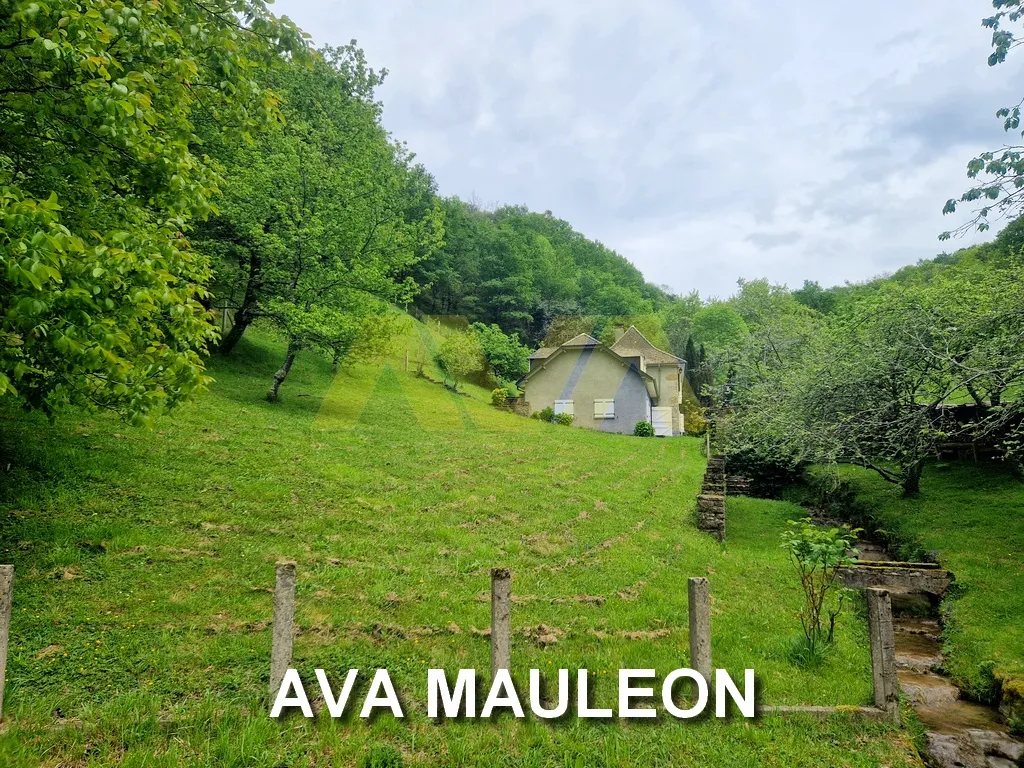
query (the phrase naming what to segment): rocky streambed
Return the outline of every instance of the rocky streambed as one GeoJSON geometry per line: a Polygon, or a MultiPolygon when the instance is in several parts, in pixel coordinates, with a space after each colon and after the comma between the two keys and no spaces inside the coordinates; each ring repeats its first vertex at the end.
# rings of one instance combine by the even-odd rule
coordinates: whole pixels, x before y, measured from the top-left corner
{"type": "MultiPolygon", "coordinates": [[[[926,759],[937,768],[1017,768],[1024,765],[1024,740],[1011,734],[996,709],[962,699],[960,690],[941,672],[943,667],[941,627],[936,615],[936,609],[928,595],[891,590],[893,612],[897,673],[901,690],[926,730],[926,759]]],[[[884,548],[871,542],[862,541],[857,544],[860,560],[891,561],[892,557],[884,548]]]]}

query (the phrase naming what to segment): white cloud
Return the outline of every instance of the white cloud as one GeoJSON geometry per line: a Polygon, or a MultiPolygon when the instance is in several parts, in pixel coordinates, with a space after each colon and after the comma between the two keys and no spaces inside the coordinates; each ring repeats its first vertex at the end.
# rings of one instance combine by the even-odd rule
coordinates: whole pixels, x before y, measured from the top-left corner
{"type": "Polygon", "coordinates": [[[939,213],[945,200],[966,188],[964,166],[974,153],[1005,141],[994,110],[1017,100],[1020,57],[992,70],[985,65],[990,34],[979,25],[992,6],[985,0],[953,0],[895,5],[877,0],[848,4],[722,0],[712,3],[671,0],[522,0],[517,3],[395,0],[370,3],[279,0],[274,10],[290,16],[324,45],[358,39],[373,66],[390,70],[379,94],[385,105],[385,124],[396,137],[406,141],[436,178],[442,193],[551,211],[634,261],[651,282],[727,296],[739,277],[762,277],[797,286],[806,278],[832,284],[869,277],[949,248],[935,235],[954,224],[939,213]]]}

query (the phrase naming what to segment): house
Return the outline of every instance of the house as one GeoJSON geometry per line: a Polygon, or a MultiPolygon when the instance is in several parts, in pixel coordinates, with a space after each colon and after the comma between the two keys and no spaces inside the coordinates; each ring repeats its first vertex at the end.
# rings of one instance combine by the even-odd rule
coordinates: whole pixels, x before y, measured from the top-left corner
{"type": "Polygon", "coordinates": [[[631,434],[638,421],[649,421],[654,425],[656,436],[677,435],[683,433],[683,418],[680,409],[686,361],[653,346],[633,325],[627,330],[618,325],[615,332],[615,342],[609,347],[584,332],[557,347],[541,347],[530,356],[530,372],[517,383],[530,410],[538,411],[550,406],[557,413],[571,413],[574,417],[574,425],[603,431],[631,434]]]}

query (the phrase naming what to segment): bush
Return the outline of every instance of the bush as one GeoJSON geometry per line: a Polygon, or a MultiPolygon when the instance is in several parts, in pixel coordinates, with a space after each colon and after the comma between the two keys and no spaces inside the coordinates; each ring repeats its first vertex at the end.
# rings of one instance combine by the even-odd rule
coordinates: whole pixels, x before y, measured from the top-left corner
{"type": "Polygon", "coordinates": [[[403,758],[398,749],[391,745],[386,743],[379,742],[373,744],[368,751],[361,756],[358,764],[360,768],[402,768],[404,764],[403,758]]]}
{"type": "Polygon", "coordinates": [[[538,418],[543,421],[552,422],[554,421],[555,415],[554,411],[552,407],[546,407],[539,412],[538,418]]]}
{"type": "Polygon", "coordinates": [[[834,641],[835,622],[843,607],[845,591],[837,582],[838,568],[856,561],[849,553],[856,536],[861,531],[845,525],[840,528],[817,527],[809,517],[798,521],[788,521],[786,530],[781,535],[783,548],[787,550],[798,575],[804,595],[804,605],[799,615],[804,636],[794,645],[790,656],[801,666],[813,666],[826,654],[834,641]]]}
{"type": "Polygon", "coordinates": [[[646,421],[639,421],[634,428],[633,435],[639,437],[654,437],[654,429],[651,423],[646,421]]]}
{"type": "Polygon", "coordinates": [[[495,388],[491,394],[491,403],[495,408],[506,409],[508,404],[507,402],[508,393],[505,388],[495,388]]]}
{"type": "Polygon", "coordinates": [[[695,396],[688,392],[684,394],[680,409],[683,416],[683,427],[686,434],[691,435],[703,435],[706,430],[708,425],[704,412],[695,396]]]}
{"type": "Polygon", "coordinates": [[[750,482],[750,495],[761,498],[781,498],[785,490],[799,481],[802,477],[805,465],[796,458],[772,451],[770,447],[746,444],[738,446],[727,442],[721,452],[726,461],[728,474],[746,477],[750,482]]]}
{"type": "Polygon", "coordinates": [[[564,413],[554,415],[551,420],[553,423],[565,426],[571,426],[574,421],[574,417],[572,414],[564,413]]]}

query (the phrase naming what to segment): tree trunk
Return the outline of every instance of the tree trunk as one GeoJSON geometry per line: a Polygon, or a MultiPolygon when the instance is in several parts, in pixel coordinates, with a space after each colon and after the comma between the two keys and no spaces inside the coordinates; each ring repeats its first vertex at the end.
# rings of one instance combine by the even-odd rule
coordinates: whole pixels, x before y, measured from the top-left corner
{"type": "Polygon", "coordinates": [[[233,326],[223,338],[218,348],[218,354],[229,355],[235,346],[241,338],[248,326],[256,318],[258,301],[257,296],[260,287],[262,275],[262,258],[254,252],[250,252],[249,268],[245,291],[241,305],[235,314],[233,326]]]}
{"type": "Polygon", "coordinates": [[[920,492],[920,480],[923,470],[923,461],[917,460],[902,469],[901,476],[902,474],[901,482],[904,497],[910,497],[917,496],[920,492]]]}
{"type": "Polygon", "coordinates": [[[295,343],[289,343],[285,360],[282,365],[274,375],[272,385],[268,391],[266,399],[270,402],[277,402],[279,399],[279,389],[290,371],[296,355],[297,349],[295,343]]]}
{"type": "Polygon", "coordinates": [[[254,318],[240,310],[235,316],[235,321],[230,329],[222,338],[217,350],[220,355],[229,355],[238,342],[242,337],[245,331],[254,318]]]}

